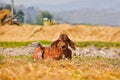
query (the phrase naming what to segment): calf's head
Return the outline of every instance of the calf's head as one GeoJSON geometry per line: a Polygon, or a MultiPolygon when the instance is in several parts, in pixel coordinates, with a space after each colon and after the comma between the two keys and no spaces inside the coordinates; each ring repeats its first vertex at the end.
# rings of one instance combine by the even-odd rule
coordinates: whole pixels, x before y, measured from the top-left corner
{"type": "Polygon", "coordinates": [[[51,46],[52,48],[56,48],[57,47],[61,49],[63,51],[67,49],[68,49],[68,43],[64,40],[57,40],[53,42],[51,46]]]}
{"type": "Polygon", "coordinates": [[[62,40],[68,43],[70,47],[74,49],[74,51],[76,47],[74,42],[71,40],[70,39],[66,34],[61,34],[57,40],[61,40],[60,41],[62,40]]]}

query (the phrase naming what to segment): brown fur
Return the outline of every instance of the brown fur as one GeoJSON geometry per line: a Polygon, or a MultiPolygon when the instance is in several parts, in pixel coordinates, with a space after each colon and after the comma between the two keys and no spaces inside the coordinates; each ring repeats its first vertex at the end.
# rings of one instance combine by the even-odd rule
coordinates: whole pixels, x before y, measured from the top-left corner
{"type": "Polygon", "coordinates": [[[70,49],[68,48],[69,44],[71,48],[75,49],[75,43],[69,39],[67,35],[65,34],[61,34],[57,40],[52,43],[50,47],[44,47],[41,45],[38,46],[35,51],[33,55],[33,58],[36,60],[43,58],[46,59],[50,59],[59,60],[63,58],[63,56],[68,59],[71,59],[72,57],[72,53],[70,49]],[[40,51],[41,53],[42,51],[42,56],[39,55],[41,55],[40,51]]]}
{"type": "Polygon", "coordinates": [[[57,40],[63,40],[69,44],[69,46],[75,50],[76,48],[75,43],[71,40],[70,39],[66,34],[61,34],[57,40]]]}
{"type": "Polygon", "coordinates": [[[70,59],[72,58],[72,53],[70,49],[69,50],[68,45],[75,50],[76,48],[76,47],[75,43],[71,40],[70,39],[66,34],[61,34],[57,40],[52,43],[52,47],[54,43],[55,45],[56,43],[56,41],[64,41],[67,45],[68,43],[66,50],[63,51],[63,54],[65,58],[70,59]]]}
{"type": "Polygon", "coordinates": [[[34,61],[42,59],[43,51],[44,47],[43,46],[39,44],[35,50],[33,54],[33,57],[34,61]]]}

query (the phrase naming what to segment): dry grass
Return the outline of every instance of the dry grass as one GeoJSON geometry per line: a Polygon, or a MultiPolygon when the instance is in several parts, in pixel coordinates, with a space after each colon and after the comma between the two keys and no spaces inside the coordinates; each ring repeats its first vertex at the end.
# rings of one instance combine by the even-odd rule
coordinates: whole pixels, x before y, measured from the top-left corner
{"type": "Polygon", "coordinates": [[[32,41],[43,40],[52,41],[56,39],[59,35],[59,34],[64,33],[66,33],[72,40],[77,42],[84,41],[96,41],[113,42],[120,42],[120,27],[114,27],[98,26],[82,25],[72,25],[64,24],[58,24],[60,25],[46,26],[42,27],[44,26],[31,25],[15,26],[11,26],[7,25],[3,26],[0,26],[0,41],[32,41]]]}
{"type": "Polygon", "coordinates": [[[17,56],[12,57],[8,56],[1,56],[0,61],[0,79],[3,80],[120,80],[120,59],[115,59],[97,58],[84,58],[74,57],[73,60],[70,61],[66,60],[55,61],[49,60],[45,60],[36,62],[32,62],[32,60],[31,55],[27,56],[21,56],[15,57],[17,56]]]}

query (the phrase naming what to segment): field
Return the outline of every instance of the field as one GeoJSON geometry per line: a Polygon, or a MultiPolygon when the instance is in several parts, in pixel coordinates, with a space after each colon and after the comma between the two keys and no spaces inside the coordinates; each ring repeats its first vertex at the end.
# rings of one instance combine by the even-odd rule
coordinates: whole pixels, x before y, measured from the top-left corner
{"type": "MultiPolygon", "coordinates": [[[[58,60],[60,61],[52,60],[43,60],[34,62],[32,56],[32,54],[27,55],[15,56],[10,56],[3,54],[5,53],[0,53],[0,80],[120,80],[120,59],[116,58],[95,57],[87,57],[73,56],[72,60],[58,60]]],[[[52,41],[53,41],[62,33],[63,33],[67,34],[70,38],[72,40],[76,43],[77,47],[82,47],[87,48],[85,47],[93,46],[101,48],[106,47],[111,47],[120,48],[120,27],[101,26],[81,25],[80,25],[58,24],[60,25],[44,26],[30,25],[14,26],[16,25],[11,26],[7,25],[3,26],[0,26],[0,47],[9,48],[25,46],[32,43],[36,41],[40,41],[41,44],[46,45],[50,45],[52,41]]]]}
{"type": "Polygon", "coordinates": [[[70,38],[72,40],[76,42],[90,41],[94,41],[111,42],[120,42],[120,27],[101,26],[82,25],[74,25],[64,24],[60,24],[58,25],[46,26],[30,25],[14,26],[4,25],[6,26],[0,26],[0,41],[15,41],[19,42],[28,41],[38,41],[42,40],[47,41],[52,41],[56,40],[61,33],[63,33],[67,34],[70,38]]]}
{"type": "Polygon", "coordinates": [[[52,80],[119,80],[120,78],[120,59],[115,59],[101,58],[103,57],[97,58],[82,58],[74,56],[72,60],[63,60],[57,61],[49,60],[45,60],[34,62],[31,56],[32,55],[22,56],[11,56],[1,55],[0,58],[0,79],[3,80],[49,80],[47,79],[52,80]]]}

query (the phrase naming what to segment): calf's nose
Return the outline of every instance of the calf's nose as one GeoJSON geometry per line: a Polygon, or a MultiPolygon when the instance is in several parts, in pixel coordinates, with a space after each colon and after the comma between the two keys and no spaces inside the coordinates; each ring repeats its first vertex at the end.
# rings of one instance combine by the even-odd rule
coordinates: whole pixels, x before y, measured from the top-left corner
{"type": "Polygon", "coordinates": [[[62,46],[62,49],[66,48],[64,47],[66,46],[62,46]]]}

